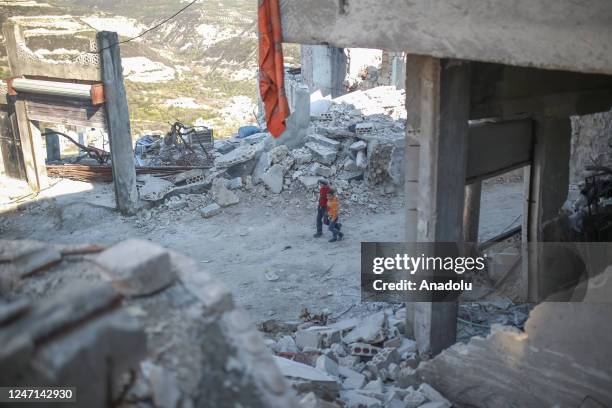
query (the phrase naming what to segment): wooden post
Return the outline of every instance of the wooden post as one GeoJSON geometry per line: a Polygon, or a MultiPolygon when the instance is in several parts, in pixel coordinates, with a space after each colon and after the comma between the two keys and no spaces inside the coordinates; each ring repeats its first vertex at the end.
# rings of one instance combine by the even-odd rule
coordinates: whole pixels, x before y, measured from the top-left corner
{"type": "Polygon", "coordinates": [[[45,151],[42,145],[42,137],[35,123],[29,120],[27,116],[25,101],[18,99],[14,101],[14,109],[23,157],[26,176],[28,184],[33,191],[40,191],[49,186],[48,182],[45,163],[45,151]]]}
{"type": "Polygon", "coordinates": [[[107,123],[111,152],[112,168],[117,207],[123,214],[133,214],[137,211],[138,199],[138,194],[136,186],[136,177],[128,107],[123,78],[118,35],[114,32],[102,31],[97,34],[101,60],[103,82],[105,91],[107,123]]]}
{"type": "Polygon", "coordinates": [[[479,234],[478,236],[481,200],[482,184],[481,180],[465,186],[465,201],[463,217],[463,232],[464,242],[478,244],[479,234]]]}
{"type": "MultiPolygon", "coordinates": [[[[470,64],[465,62],[407,55],[407,77],[412,72],[419,72],[420,80],[419,96],[407,96],[408,119],[418,117],[419,128],[415,130],[419,144],[418,210],[417,239],[423,242],[463,242],[463,213],[467,156],[468,119],[470,102],[470,64]]],[[[420,302],[414,304],[414,331],[419,351],[423,355],[434,355],[456,342],[457,312],[457,302],[420,302]]],[[[407,94],[412,92],[407,81],[407,94]]]]}

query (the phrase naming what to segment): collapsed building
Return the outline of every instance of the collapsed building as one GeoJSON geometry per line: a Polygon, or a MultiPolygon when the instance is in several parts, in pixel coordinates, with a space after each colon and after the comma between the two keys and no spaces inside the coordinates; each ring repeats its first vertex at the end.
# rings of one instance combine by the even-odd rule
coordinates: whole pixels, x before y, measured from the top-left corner
{"type": "MultiPolygon", "coordinates": [[[[526,184],[519,253],[510,255],[519,300],[539,303],[550,295],[544,264],[565,259],[553,248],[534,244],[576,239],[610,241],[604,226],[608,174],[590,174],[587,145],[605,147],[607,143],[574,125],[573,140],[570,116],[606,112],[612,105],[612,65],[607,48],[611,11],[604,1],[583,5],[567,2],[549,4],[545,1],[514,6],[493,0],[490,8],[474,9],[459,0],[452,9],[444,1],[429,6],[393,1],[391,5],[372,1],[328,3],[307,1],[283,3],[281,13],[285,41],[303,44],[301,73],[286,78],[291,113],[285,133],[275,140],[265,130],[214,142],[200,149],[194,141],[147,134],[136,143],[136,160],[151,166],[184,164],[190,166],[147,174],[135,167],[117,38],[107,31],[87,40],[85,56],[75,61],[49,63],[29,54],[23,31],[32,20],[4,26],[12,75],[24,78],[7,82],[2,131],[20,148],[3,149],[4,163],[35,190],[44,190],[49,183],[38,121],[53,119],[61,122],[96,123],[108,132],[112,147],[106,152],[110,162],[106,175],[114,183],[117,208],[125,214],[142,213],[140,206],[193,206],[207,219],[239,201],[235,190],[263,188],[273,194],[295,190],[315,191],[319,178],[327,178],[347,200],[369,204],[362,190],[375,186],[388,194],[404,189],[405,241],[477,242],[481,182],[511,170],[522,170],[526,184]],[[373,70],[365,72],[363,90],[347,93],[345,56],[341,47],[367,47],[393,51],[390,86],[379,81],[373,70]],[[586,192],[567,200],[571,174],[574,185],[587,176],[586,192]],[[532,7],[538,11],[559,10],[552,17],[534,21],[532,7]],[[201,192],[201,199],[185,204],[180,197],[187,192],[201,192]],[[78,82],[71,96],[59,79],[78,82]],[[103,85],[104,99],[93,99],[95,85],[103,85]],[[310,94],[319,90],[323,98],[313,101],[310,94]],[[372,20],[389,24],[372,26],[372,20]]],[[[300,322],[264,321],[258,333],[228,292],[188,259],[145,242],[129,241],[110,247],[64,247],[32,242],[2,242],[0,334],[10,346],[0,356],[3,365],[11,365],[2,383],[61,385],[69,381],[90,398],[86,406],[214,406],[395,407],[606,406],[612,404],[608,321],[612,308],[591,293],[582,303],[517,305],[502,301],[475,305],[425,302],[389,307],[377,305],[359,318],[319,316],[305,311],[300,322]],[[456,344],[458,319],[468,319],[476,334],[456,344]],[[106,386],[103,392],[82,376],[90,367],[106,386]],[[64,286],[58,275],[78,278],[76,284],[64,286]],[[39,302],[23,301],[42,292],[47,297],[39,302]],[[134,264],[118,265],[116,260],[131,258],[134,264]]],[[[587,271],[587,278],[601,280],[605,299],[609,260],[603,257],[604,269],[587,271]]],[[[595,164],[610,165],[604,155],[595,164]]]]}

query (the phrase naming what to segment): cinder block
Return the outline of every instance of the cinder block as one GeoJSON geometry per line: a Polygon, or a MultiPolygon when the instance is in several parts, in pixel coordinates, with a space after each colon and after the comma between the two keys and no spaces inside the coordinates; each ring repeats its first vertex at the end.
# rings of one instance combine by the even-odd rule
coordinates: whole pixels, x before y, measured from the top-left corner
{"type": "Polygon", "coordinates": [[[115,245],[96,256],[95,262],[104,269],[103,276],[122,294],[128,296],[138,296],[152,294],[172,284],[176,278],[176,272],[171,268],[169,252],[161,247],[144,240],[130,239],[115,245]]]}

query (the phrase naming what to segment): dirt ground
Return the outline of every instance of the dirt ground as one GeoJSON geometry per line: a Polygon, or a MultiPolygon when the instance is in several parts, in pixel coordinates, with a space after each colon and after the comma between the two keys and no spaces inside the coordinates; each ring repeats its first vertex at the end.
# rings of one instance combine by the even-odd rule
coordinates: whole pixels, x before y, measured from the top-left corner
{"type": "MultiPolygon", "coordinates": [[[[248,309],[256,321],[271,319],[296,320],[302,308],[318,313],[326,309],[334,315],[341,313],[360,301],[360,241],[403,241],[404,218],[401,194],[386,195],[382,198],[386,203],[382,210],[367,205],[345,204],[349,215],[342,218],[345,240],[329,244],[329,232],[322,238],[313,238],[314,229],[315,201],[313,195],[303,192],[284,192],[278,195],[237,190],[241,203],[223,209],[223,213],[208,219],[201,218],[199,211],[186,208],[144,212],[145,216],[125,217],[112,210],[113,200],[112,184],[94,184],[55,179],[53,187],[39,195],[35,201],[27,201],[18,209],[6,204],[0,207],[0,236],[4,239],[31,239],[61,243],[90,243],[111,244],[132,237],[147,239],[186,254],[201,262],[202,268],[210,272],[227,285],[234,295],[237,302],[248,309]]],[[[516,218],[521,212],[523,183],[519,182],[487,183],[483,189],[480,234],[486,239],[519,222],[516,218]]]]}

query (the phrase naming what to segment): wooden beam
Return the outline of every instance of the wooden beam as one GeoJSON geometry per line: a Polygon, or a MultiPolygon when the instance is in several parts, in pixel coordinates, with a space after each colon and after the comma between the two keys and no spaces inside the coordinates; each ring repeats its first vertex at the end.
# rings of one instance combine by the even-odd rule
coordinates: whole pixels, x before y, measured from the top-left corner
{"type": "Polygon", "coordinates": [[[530,164],[533,156],[533,128],[532,121],[528,119],[514,121],[498,122],[484,122],[470,124],[468,142],[468,156],[466,176],[466,184],[471,184],[509,171],[530,164]]]}
{"type": "Polygon", "coordinates": [[[123,78],[118,36],[115,32],[102,31],[97,34],[99,47],[101,51],[102,75],[105,91],[106,103],[107,126],[111,150],[111,156],[116,199],[118,209],[125,214],[132,214],[137,211],[138,199],[138,194],[136,186],[136,175],[134,165],[134,156],[132,144],[128,106],[123,78]]]}
{"type": "Polygon", "coordinates": [[[38,128],[27,116],[25,101],[17,99],[14,104],[15,117],[19,134],[25,169],[26,176],[28,184],[33,191],[39,191],[49,186],[46,172],[45,161],[46,152],[42,145],[42,137],[38,128]]]}

